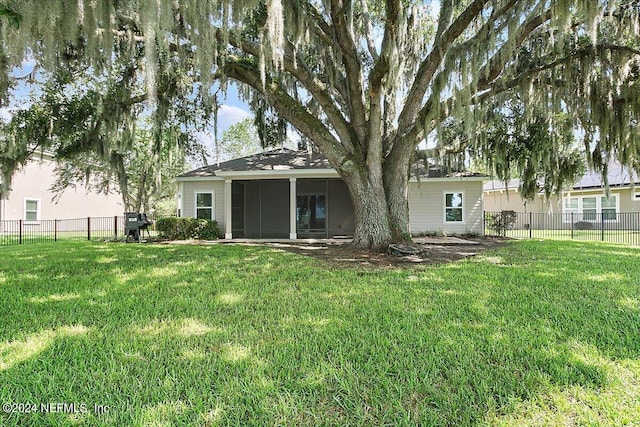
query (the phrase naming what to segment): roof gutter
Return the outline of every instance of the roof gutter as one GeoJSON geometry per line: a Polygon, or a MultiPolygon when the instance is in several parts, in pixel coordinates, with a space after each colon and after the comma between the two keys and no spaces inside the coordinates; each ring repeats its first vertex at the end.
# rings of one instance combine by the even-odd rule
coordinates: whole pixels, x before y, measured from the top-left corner
{"type": "MultiPolygon", "coordinates": [[[[220,170],[214,171],[215,175],[201,176],[186,176],[176,177],[173,181],[178,182],[207,181],[222,181],[227,179],[244,180],[267,179],[273,179],[306,178],[310,179],[315,178],[341,178],[339,174],[333,168],[325,168],[323,169],[285,169],[263,170],[239,171],[226,171],[220,170]]],[[[409,179],[409,182],[471,182],[484,181],[486,176],[423,177],[418,180],[415,176],[409,179]]]]}
{"type": "Polygon", "coordinates": [[[334,169],[328,168],[324,169],[285,169],[263,170],[241,171],[228,171],[218,170],[214,172],[216,176],[197,176],[179,177],[175,178],[175,182],[196,181],[217,181],[229,179],[243,180],[262,179],[277,179],[300,178],[338,178],[340,177],[334,169]]]}
{"type": "Polygon", "coordinates": [[[419,179],[414,176],[409,179],[409,182],[413,183],[434,182],[471,182],[484,181],[486,178],[486,176],[458,176],[460,177],[455,176],[449,177],[422,177],[419,179]]]}

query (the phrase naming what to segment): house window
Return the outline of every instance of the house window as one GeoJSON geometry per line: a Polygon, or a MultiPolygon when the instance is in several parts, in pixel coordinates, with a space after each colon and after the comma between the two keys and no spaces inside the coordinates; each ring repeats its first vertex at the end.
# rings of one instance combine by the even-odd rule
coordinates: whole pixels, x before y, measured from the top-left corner
{"type": "Polygon", "coordinates": [[[201,219],[205,219],[212,220],[213,216],[214,200],[213,193],[196,193],[196,218],[201,219]]]}
{"type": "Polygon", "coordinates": [[[445,193],[445,222],[463,222],[463,193],[459,192],[454,192],[452,193],[445,193]]]}
{"type": "Polygon", "coordinates": [[[40,209],[41,205],[39,199],[25,199],[25,203],[24,218],[27,221],[38,221],[40,218],[40,209]]]}
{"type": "Polygon", "coordinates": [[[632,199],[636,201],[640,201],[640,192],[637,192],[633,193],[632,199]]]}
{"type": "Polygon", "coordinates": [[[619,210],[619,199],[617,195],[605,196],[593,196],[570,197],[564,197],[562,206],[564,215],[563,221],[567,223],[573,219],[575,221],[584,221],[597,222],[601,218],[605,221],[617,221],[617,213],[619,210]]]}
{"type": "Polygon", "coordinates": [[[565,197],[564,199],[563,210],[565,214],[578,213],[579,213],[579,199],[576,197],[565,197]]]}
{"type": "Polygon", "coordinates": [[[583,207],[582,211],[583,215],[583,220],[588,221],[596,221],[597,213],[597,197],[585,197],[582,199],[583,207]]]}
{"type": "Polygon", "coordinates": [[[601,197],[600,199],[601,203],[601,207],[602,219],[605,220],[613,221],[617,220],[616,211],[617,213],[617,200],[616,196],[612,196],[608,197],[601,197]]]}

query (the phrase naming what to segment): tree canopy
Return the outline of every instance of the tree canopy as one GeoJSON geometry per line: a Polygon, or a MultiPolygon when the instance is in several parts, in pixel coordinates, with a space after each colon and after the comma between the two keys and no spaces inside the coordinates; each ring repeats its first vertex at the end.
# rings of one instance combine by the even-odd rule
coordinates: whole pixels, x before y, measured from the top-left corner
{"type": "MultiPolygon", "coordinates": [[[[0,21],[2,82],[10,82],[6,72],[29,56],[48,71],[75,63],[85,72],[114,83],[115,100],[97,102],[109,117],[128,116],[133,105],[142,101],[152,110],[158,127],[171,118],[180,121],[182,109],[194,105],[199,112],[215,111],[215,96],[232,80],[242,85],[246,98],[261,103],[293,126],[324,153],[346,183],[355,202],[356,228],[353,244],[378,248],[393,240],[409,240],[407,189],[410,159],[418,144],[453,116],[462,122],[472,154],[486,160],[509,155],[510,150],[497,151],[487,142],[487,125],[517,101],[527,122],[550,129],[573,128],[583,139],[584,152],[593,168],[605,170],[612,156],[636,170],[640,169],[638,114],[640,107],[640,8],[635,0],[441,0],[437,9],[428,2],[416,0],[262,0],[174,1],[141,0],[128,2],[71,0],[23,0],[12,3],[13,10],[22,17],[19,29],[8,20],[0,21]]],[[[553,152],[566,143],[552,131],[549,138],[540,138],[544,151],[553,152]]],[[[88,125],[81,141],[102,146],[101,152],[110,153],[109,137],[94,141],[88,125]]],[[[552,175],[561,165],[551,156],[540,156],[536,163],[552,175]]],[[[493,162],[495,174],[501,177],[500,162],[493,162]]],[[[7,140],[4,145],[16,150],[7,140]]]]}
{"type": "Polygon", "coordinates": [[[223,132],[222,138],[218,143],[217,149],[227,158],[239,158],[258,153],[263,150],[263,146],[260,142],[256,128],[251,118],[246,118],[230,126],[230,127],[223,132]]]}

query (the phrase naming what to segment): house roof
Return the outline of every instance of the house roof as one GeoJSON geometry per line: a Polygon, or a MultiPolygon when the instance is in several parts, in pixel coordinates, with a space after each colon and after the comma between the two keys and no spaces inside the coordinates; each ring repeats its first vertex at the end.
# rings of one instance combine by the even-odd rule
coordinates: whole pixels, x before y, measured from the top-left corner
{"type": "Polygon", "coordinates": [[[519,188],[520,184],[520,179],[511,179],[506,183],[500,180],[495,180],[489,181],[484,183],[483,187],[483,191],[497,191],[509,189],[515,189],[519,188]]]}
{"type": "MultiPolygon", "coordinates": [[[[226,172],[243,173],[241,172],[276,171],[309,170],[329,170],[334,171],[326,157],[320,153],[301,150],[296,151],[284,148],[279,148],[261,153],[210,165],[190,171],[177,177],[178,179],[191,178],[204,178],[225,175],[226,172]]],[[[485,175],[469,172],[448,173],[444,168],[431,165],[425,174],[424,167],[420,168],[420,178],[438,178],[459,177],[464,178],[487,177],[485,175]]]]}
{"type": "MultiPolygon", "coordinates": [[[[640,184],[640,180],[637,174],[627,169],[617,162],[612,162],[609,166],[609,170],[607,175],[608,181],[610,187],[628,186],[632,184],[640,184]]],[[[576,190],[580,189],[601,188],[605,186],[604,181],[600,174],[593,171],[588,171],[572,188],[576,190]]]]}
{"type": "Polygon", "coordinates": [[[418,174],[421,179],[430,178],[450,178],[454,177],[463,178],[486,178],[488,175],[480,173],[468,171],[456,171],[442,165],[428,164],[426,168],[423,161],[419,161],[418,164],[411,167],[411,176],[415,176],[418,174]]]}
{"type": "Polygon", "coordinates": [[[216,172],[225,172],[230,171],[237,172],[281,170],[310,169],[333,169],[324,155],[315,152],[310,155],[306,150],[296,151],[284,148],[280,148],[253,155],[205,166],[191,171],[179,176],[178,178],[199,177],[207,177],[216,176],[216,172]]]}
{"type": "MultiPolygon", "coordinates": [[[[630,186],[632,182],[636,185],[640,185],[640,179],[636,173],[632,172],[617,162],[610,162],[607,176],[609,187],[623,187],[630,186]]],[[[600,173],[590,170],[583,175],[583,177],[572,186],[572,190],[582,190],[600,188],[605,188],[605,182],[600,173]]],[[[506,185],[504,181],[496,180],[486,182],[483,187],[483,191],[495,191],[509,189],[517,189],[520,185],[520,179],[513,179],[508,181],[506,185]]]]}

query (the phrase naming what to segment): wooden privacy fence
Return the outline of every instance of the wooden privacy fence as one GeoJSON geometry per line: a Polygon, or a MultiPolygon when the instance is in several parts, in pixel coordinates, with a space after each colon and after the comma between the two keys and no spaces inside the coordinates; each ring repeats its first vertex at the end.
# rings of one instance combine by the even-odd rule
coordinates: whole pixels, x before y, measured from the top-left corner
{"type": "Polygon", "coordinates": [[[584,240],[602,241],[630,245],[640,245],[640,212],[568,213],[543,213],[503,211],[499,212],[484,212],[483,218],[485,235],[494,236],[501,236],[522,239],[534,238],[549,239],[584,240]]]}
{"type": "MultiPolygon", "coordinates": [[[[22,220],[0,220],[0,246],[4,245],[23,244],[41,242],[51,242],[66,239],[105,240],[114,239],[124,239],[124,216],[115,216],[111,217],[91,217],[72,219],[61,219],[32,221],[22,220]]],[[[149,229],[150,235],[155,236],[155,229],[152,225],[149,229]]]]}

